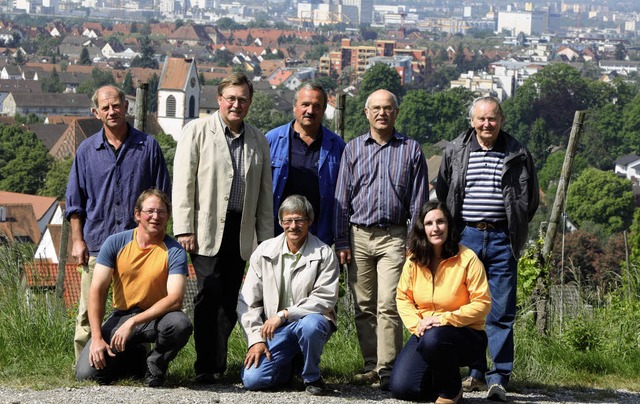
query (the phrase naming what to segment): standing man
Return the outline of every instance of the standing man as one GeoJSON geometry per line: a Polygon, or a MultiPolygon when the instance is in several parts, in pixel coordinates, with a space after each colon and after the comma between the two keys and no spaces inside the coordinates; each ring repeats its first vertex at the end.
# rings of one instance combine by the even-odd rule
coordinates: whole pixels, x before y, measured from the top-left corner
{"type": "Polygon", "coordinates": [[[501,129],[504,121],[504,116],[499,101],[494,97],[475,98],[469,109],[469,119],[471,127],[454,140],[445,150],[436,185],[437,198],[446,204],[453,215],[457,228],[462,230],[461,243],[474,251],[482,261],[487,273],[492,301],[492,307],[486,321],[489,351],[493,362],[492,368],[486,375],[475,369],[470,369],[470,374],[462,383],[466,391],[483,390],[489,385],[488,399],[496,401],[506,401],[506,387],[512,371],[514,356],[513,329],[516,311],[517,261],[528,237],[528,222],[533,218],[539,203],[538,181],[531,154],[522,144],[501,129]]]}
{"type": "Polygon", "coordinates": [[[69,177],[66,193],[66,217],[70,222],[72,241],[72,253],[81,271],[81,291],[74,340],[76,361],[91,335],[87,310],[88,294],[97,255],[102,244],[109,235],[136,227],[136,223],[132,215],[137,198],[143,190],[154,187],[170,195],[171,189],[170,178],[162,152],[155,138],[137,130],[126,123],[125,118],[128,105],[123,91],[113,86],[105,86],[96,90],[92,97],[92,112],[103,124],[103,128],[79,145],[69,177]]]}
{"type": "Polygon", "coordinates": [[[428,195],[427,164],[419,144],[396,131],[394,125],[399,111],[396,96],[387,90],[377,90],[368,97],[364,112],[370,124],[369,132],[352,140],[347,144],[342,157],[336,192],[335,216],[336,220],[336,248],[341,264],[349,264],[348,280],[353,293],[355,304],[355,322],[364,363],[364,371],[354,377],[354,381],[361,383],[372,383],[380,379],[380,389],[388,390],[390,374],[396,357],[402,347],[402,326],[396,306],[396,290],[405,258],[405,244],[409,222],[415,220],[428,195]]]}
{"type": "Polygon", "coordinates": [[[297,356],[302,356],[302,378],[308,394],[321,396],[327,391],[320,373],[320,361],[323,348],[336,327],[336,317],[335,306],[338,298],[339,268],[335,254],[331,248],[308,231],[314,220],[313,208],[304,196],[292,195],[285,199],[278,211],[279,222],[284,229],[284,233],[261,244],[251,257],[250,266],[238,302],[238,312],[241,325],[246,335],[249,348],[245,358],[242,379],[245,387],[250,390],[258,390],[281,387],[287,383],[292,375],[292,363],[297,356]]]}
{"type": "Polygon", "coordinates": [[[237,320],[236,307],[246,261],[250,256],[256,240],[260,242],[273,237],[272,198],[269,147],[265,137],[254,127],[244,121],[252,101],[253,85],[243,74],[232,74],[221,81],[218,88],[219,111],[209,117],[198,119],[185,125],[175,153],[174,173],[175,185],[173,194],[174,212],[174,231],[178,241],[190,255],[197,276],[198,292],[194,300],[194,337],[197,358],[194,365],[197,383],[209,384],[222,377],[227,365],[227,341],[237,320]]]}
{"type": "Polygon", "coordinates": [[[345,146],[344,142],[339,136],[321,124],[327,104],[327,94],[319,84],[306,83],[295,94],[293,111],[295,119],[290,123],[271,130],[266,135],[270,147],[273,183],[274,227],[276,236],[283,231],[279,222],[277,213],[281,202],[289,195],[297,194],[305,196],[314,209],[316,219],[311,226],[310,231],[326,244],[330,245],[334,244],[333,219],[334,196],[341,156],[345,146]]]}
{"type": "Polygon", "coordinates": [[[188,341],[192,331],[191,322],[181,310],[186,287],[187,257],[182,247],[165,232],[171,208],[168,196],[158,189],[150,189],[142,192],[135,205],[134,216],[138,224],[137,228],[112,235],[105,242],[98,256],[89,296],[89,320],[91,328],[91,338],[83,350],[77,363],[76,376],[78,380],[96,380],[103,383],[130,376],[144,376],[144,384],[149,387],[160,387],[164,385],[168,364],[188,341]],[[105,313],[106,295],[113,280],[113,312],[102,326],[102,321],[105,313]],[[147,355],[144,343],[155,343],[152,351],[147,355]]]}

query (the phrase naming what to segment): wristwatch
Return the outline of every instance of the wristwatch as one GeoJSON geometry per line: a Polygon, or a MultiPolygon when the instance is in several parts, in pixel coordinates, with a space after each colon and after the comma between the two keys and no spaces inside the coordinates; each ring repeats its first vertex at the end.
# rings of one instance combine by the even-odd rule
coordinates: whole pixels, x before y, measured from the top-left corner
{"type": "Polygon", "coordinates": [[[276,313],[278,314],[277,315],[280,319],[282,323],[283,324],[287,322],[287,319],[284,311],[280,311],[276,313]]]}

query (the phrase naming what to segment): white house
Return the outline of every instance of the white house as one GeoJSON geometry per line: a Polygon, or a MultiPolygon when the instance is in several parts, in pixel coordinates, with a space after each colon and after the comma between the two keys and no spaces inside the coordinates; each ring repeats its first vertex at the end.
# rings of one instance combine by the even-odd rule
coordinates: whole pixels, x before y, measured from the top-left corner
{"type": "Polygon", "coordinates": [[[158,87],[158,122],[166,134],[171,134],[176,141],[178,141],[182,131],[182,127],[190,121],[197,118],[199,114],[200,86],[195,60],[190,58],[168,58],[164,64],[158,87]]]}

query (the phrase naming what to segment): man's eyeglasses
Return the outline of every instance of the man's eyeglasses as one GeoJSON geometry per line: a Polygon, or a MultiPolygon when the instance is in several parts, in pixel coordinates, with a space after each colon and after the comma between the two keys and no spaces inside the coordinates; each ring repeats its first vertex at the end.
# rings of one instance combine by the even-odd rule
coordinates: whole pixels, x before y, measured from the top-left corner
{"type": "Polygon", "coordinates": [[[296,218],[292,219],[285,219],[281,220],[281,224],[284,226],[290,226],[294,223],[297,225],[301,225],[307,221],[309,219],[305,218],[296,218]]]}
{"type": "Polygon", "coordinates": [[[142,212],[146,214],[148,217],[152,217],[155,213],[156,214],[161,217],[164,217],[168,215],[168,211],[163,209],[148,209],[146,210],[142,210],[142,212]]]}
{"type": "Polygon", "coordinates": [[[368,108],[372,113],[377,114],[383,111],[388,114],[390,114],[395,111],[396,108],[392,106],[385,106],[383,107],[379,106],[376,106],[368,108]]]}
{"type": "Polygon", "coordinates": [[[247,105],[250,101],[250,99],[242,97],[228,96],[226,97],[222,97],[225,101],[231,105],[234,105],[237,101],[239,105],[247,105]]]}

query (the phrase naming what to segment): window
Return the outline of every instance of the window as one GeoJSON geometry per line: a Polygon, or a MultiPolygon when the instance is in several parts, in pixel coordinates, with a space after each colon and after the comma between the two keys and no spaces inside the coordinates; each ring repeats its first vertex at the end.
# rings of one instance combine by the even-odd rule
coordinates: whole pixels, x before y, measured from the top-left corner
{"type": "Polygon", "coordinates": [[[188,117],[194,117],[196,116],[195,111],[195,97],[192,95],[189,100],[189,112],[188,117]]]}
{"type": "Polygon", "coordinates": [[[171,95],[167,98],[166,105],[166,116],[169,117],[175,117],[176,115],[176,101],[175,96],[171,95]]]}

